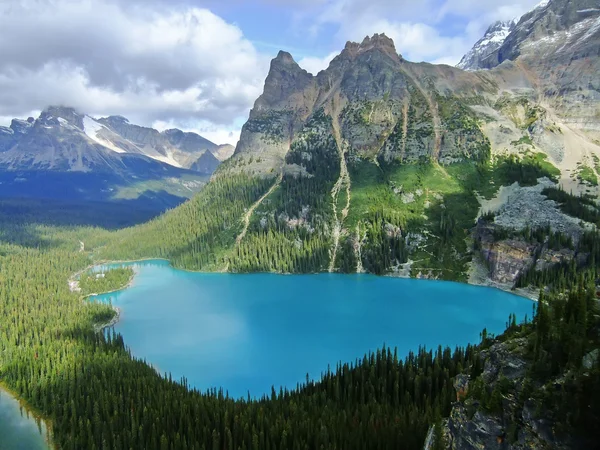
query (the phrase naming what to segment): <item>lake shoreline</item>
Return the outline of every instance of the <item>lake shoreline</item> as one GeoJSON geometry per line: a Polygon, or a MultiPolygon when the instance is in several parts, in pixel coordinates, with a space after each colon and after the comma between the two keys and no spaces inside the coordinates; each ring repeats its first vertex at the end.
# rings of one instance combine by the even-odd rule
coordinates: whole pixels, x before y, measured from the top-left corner
{"type": "Polygon", "coordinates": [[[43,438],[50,450],[54,450],[56,448],[53,442],[52,421],[46,417],[36,408],[20,397],[16,392],[6,385],[4,381],[0,380],[0,390],[18,402],[21,408],[25,409],[36,421],[40,421],[44,423],[47,432],[43,436],[43,438]]]}
{"type": "MultiPolygon", "coordinates": [[[[246,395],[246,386],[239,392],[229,379],[248,377],[250,392],[258,398],[265,390],[259,386],[262,379],[250,375],[255,368],[248,366],[236,376],[226,369],[235,358],[229,346],[260,352],[269,347],[276,355],[283,344],[272,343],[305,336],[302,341],[311,347],[316,338],[297,322],[314,323],[333,344],[312,357],[310,351],[302,353],[305,359],[284,364],[274,363],[272,373],[282,372],[267,382],[292,388],[308,371],[316,380],[329,363],[351,361],[356,357],[390,342],[404,355],[424,344],[428,348],[464,346],[478,342],[481,330],[485,327],[492,333],[502,333],[509,313],[517,313],[517,320],[522,321],[526,315],[531,316],[532,300],[496,289],[471,288],[464,283],[429,280],[393,279],[369,274],[352,274],[348,276],[327,273],[283,277],[268,273],[224,276],[219,273],[182,271],[173,267],[165,260],[152,260],[144,262],[132,261],[138,269],[133,289],[123,293],[90,299],[119,307],[122,315],[112,321],[133,355],[151,362],[158,374],[172,373],[174,381],[184,377],[192,380],[190,386],[201,391],[214,387],[224,387],[231,396],[246,395]],[[350,328],[354,328],[356,320],[378,325],[371,328],[358,326],[348,339],[341,339],[350,328]],[[288,379],[288,370],[295,365],[300,378],[288,379]],[[440,317],[431,317],[431,311],[446,311],[440,317]],[[216,361],[210,370],[204,366],[212,358],[216,361]],[[274,333],[275,338],[268,337],[267,330],[274,333]],[[406,319],[414,313],[413,320],[406,319]]],[[[95,272],[123,266],[116,263],[112,266],[95,267],[95,272]]],[[[110,318],[105,311],[102,323],[110,318]]]]}
{"type": "MultiPolygon", "coordinates": [[[[173,269],[189,273],[206,274],[221,274],[242,275],[263,274],[286,275],[322,275],[331,273],[329,272],[319,272],[300,274],[295,273],[265,272],[234,272],[202,271],[179,268],[173,265],[171,261],[165,258],[142,258],[144,259],[124,260],[117,260],[113,261],[107,260],[98,261],[77,272],[69,278],[69,286],[80,275],[85,272],[96,267],[106,265],[131,264],[141,263],[153,261],[165,261],[173,269]]],[[[467,282],[422,278],[415,278],[395,273],[379,275],[363,272],[358,275],[371,275],[376,277],[421,280],[433,281],[462,284],[472,286],[491,288],[518,296],[537,303],[539,298],[539,290],[528,288],[512,289],[510,286],[492,282],[491,280],[471,280],[467,282]]],[[[88,294],[82,297],[82,300],[118,292],[125,290],[132,286],[139,272],[134,268],[134,272],[127,284],[123,286],[110,291],[88,294]]],[[[122,311],[117,307],[110,305],[115,313],[112,319],[105,323],[100,323],[94,326],[97,332],[113,326],[119,322],[122,311]]],[[[353,273],[346,275],[356,275],[353,273]]]]}
{"type": "MultiPolygon", "coordinates": [[[[84,301],[89,298],[113,293],[120,292],[133,286],[135,278],[139,271],[132,267],[133,273],[125,285],[116,288],[109,291],[86,294],[80,298],[84,301]]],[[[113,317],[108,322],[95,324],[94,329],[98,332],[102,331],[115,325],[119,322],[121,314],[121,309],[113,305],[110,305],[114,312],[113,317]]],[[[74,286],[79,290],[78,286],[73,284],[78,276],[98,266],[109,264],[117,264],[120,262],[102,262],[104,263],[90,265],[74,274],[69,279],[69,285],[72,292],[74,291],[74,286]]],[[[122,263],[130,262],[143,262],[142,261],[126,261],[122,263]]],[[[158,260],[156,259],[146,259],[145,261],[158,260]]]]}

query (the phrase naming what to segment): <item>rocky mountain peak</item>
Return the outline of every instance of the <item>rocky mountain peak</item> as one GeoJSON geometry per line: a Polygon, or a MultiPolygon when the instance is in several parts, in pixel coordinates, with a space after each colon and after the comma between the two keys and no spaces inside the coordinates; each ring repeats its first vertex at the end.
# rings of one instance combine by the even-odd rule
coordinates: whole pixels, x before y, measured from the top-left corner
{"type": "Polygon", "coordinates": [[[280,50],[277,55],[276,58],[274,58],[273,62],[280,63],[285,65],[289,65],[293,66],[297,64],[290,53],[286,51],[280,50]]]}
{"type": "Polygon", "coordinates": [[[397,52],[393,40],[383,33],[379,34],[375,33],[372,37],[366,36],[360,44],[355,42],[348,41],[340,56],[352,59],[356,58],[358,55],[369,52],[374,50],[378,50],[399,62],[403,58],[397,52]]]}
{"type": "Polygon", "coordinates": [[[508,33],[502,32],[494,34],[495,24],[490,27],[482,39],[476,43],[472,50],[463,57],[458,67],[469,70],[494,68],[506,60],[514,61],[520,56],[531,57],[537,64],[546,63],[553,67],[552,59],[566,63],[570,61],[597,55],[598,41],[600,37],[600,10],[598,0],[543,0],[531,10],[520,17],[516,24],[510,27],[508,33]],[[569,55],[564,51],[569,48],[569,55]]]}
{"type": "Polygon", "coordinates": [[[123,116],[119,115],[112,115],[105,118],[109,121],[115,123],[121,123],[128,124],[130,123],[128,119],[123,116]]]}
{"type": "Polygon", "coordinates": [[[10,127],[14,132],[14,133],[21,134],[25,134],[30,127],[31,129],[31,127],[35,121],[34,117],[30,117],[26,120],[16,119],[12,119],[10,127]]]}
{"type": "Polygon", "coordinates": [[[42,111],[38,119],[40,123],[47,126],[60,125],[65,123],[65,122],[79,129],[83,129],[84,127],[83,121],[84,115],[79,113],[73,107],[59,106],[52,105],[42,111]]]}
{"type": "Polygon", "coordinates": [[[297,90],[301,90],[313,80],[313,75],[300,67],[289,52],[279,51],[278,56],[271,61],[269,73],[266,79],[263,93],[254,106],[259,109],[265,106],[274,105],[288,98],[291,92],[297,90]]]}
{"type": "Polygon", "coordinates": [[[457,66],[458,67],[465,70],[476,70],[485,67],[485,61],[496,51],[500,48],[508,36],[515,28],[517,19],[506,21],[498,21],[492,24],[486,31],[484,35],[480,40],[476,42],[472,49],[466,54],[463,57],[457,66]]]}

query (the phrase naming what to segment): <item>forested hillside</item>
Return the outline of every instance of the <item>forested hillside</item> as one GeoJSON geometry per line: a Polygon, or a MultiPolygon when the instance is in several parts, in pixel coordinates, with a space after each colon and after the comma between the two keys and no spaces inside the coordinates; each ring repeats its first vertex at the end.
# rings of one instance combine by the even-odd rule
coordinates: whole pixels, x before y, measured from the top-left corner
{"type": "MultiPolygon", "coordinates": [[[[594,436],[595,428],[587,426],[600,419],[596,398],[600,374],[598,362],[584,366],[585,357],[598,345],[598,311],[594,282],[599,269],[596,263],[584,271],[558,276],[549,294],[544,296],[533,323],[518,327],[509,317],[509,332],[498,341],[507,345],[523,345],[528,377],[527,391],[508,383],[477,384],[490,348],[497,344],[484,333],[482,347],[470,347],[464,350],[422,349],[404,359],[392,349],[382,348],[351,363],[339,365],[320,380],[308,380],[290,393],[276,388],[270,397],[258,400],[235,400],[226,398],[222,392],[201,393],[187,389],[185,380],[171,380],[169,376],[162,377],[145,363],[132,357],[121,337],[110,330],[103,333],[94,332],[96,324],[109,322],[115,312],[107,305],[81,301],[82,293],[70,292],[67,279],[90,262],[88,253],[79,251],[79,239],[90,241],[106,239],[106,233],[89,227],[69,230],[48,226],[33,228],[26,246],[8,243],[12,235],[5,233],[0,250],[0,325],[0,377],[2,383],[47,418],[52,427],[54,444],[60,449],[101,448],[213,449],[366,448],[421,449],[430,425],[441,431],[446,425],[442,418],[451,413],[456,396],[452,380],[458,373],[469,374],[474,381],[467,397],[478,400],[469,408],[484,408],[485,414],[507,413],[501,400],[517,389],[519,397],[537,406],[535,417],[550,418],[559,431],[553,438],[558,442],[566,436],[581,443],[594,436]],[[569,374],[563,391],[547,390],[566,369],[569,374]]],[[[107,290],[127,281],[129,274],[119,272],[103,281],[107,290]]],[[[516,437],[521,428],[529,430],[530,424],[515,417],[516,437]]],[[[95,276],[81,285],[87,286],[96,282],[95,276]]]]}
{"type": "Polygon", "coordinates": [[[451,449],[595,448],[598,441],[600,377],[600,242],[598,97],[597,10],[589,7],[590,0],[553,0],[525,15],[504,40],[491,71],[469,72],[447,66],[406,62],[386,35],[374,35],[359,43],[349,42],[328,68],[312,76],[283,51],[272,61],[263,93],[256,101],[232,158],[220,165],[205,188],[186,203],[142,225],[143,210],[125,219],[99,205],[95,214],[64,204],[0,203],[0,382],[49,422],[56,449],[264,450],[309,449],[451,449]],[[86,268],[102,261],[166,258],[177,268],[205,271],[303,273],[328,271],[446,279],[511,288],[526,288],[540,300],[531,321],[521,324],[509,316],[506,333],[495,338],[482,329],[481,344],[461,349],[418,349],[406,356],[384,347],[351,361],[331,362],[334,369],[289,391],[274,390],[263,399],[230,399],[221,391],[199,392],[133,357],[122,337],[104,326],[116,318],[111,306],[83,300],[84,295],[96,290],[113,290],[130,280],[130,270],[110,272],[102,279],[85,273],[86,268]],[[81,292],[68,285],[79,273],[81,292]]]}

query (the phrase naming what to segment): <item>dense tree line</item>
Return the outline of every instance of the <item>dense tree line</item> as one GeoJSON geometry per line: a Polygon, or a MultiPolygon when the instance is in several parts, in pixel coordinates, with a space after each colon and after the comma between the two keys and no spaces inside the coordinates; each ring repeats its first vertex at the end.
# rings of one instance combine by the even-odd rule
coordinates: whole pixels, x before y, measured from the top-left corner
{"type": "Polygon", "coordinates": [[[280,186],[255,210],[248,232],[229,259],[229,269],[236,272],[263,271],[286,272],[314,272],[326,270],[331,257],[330,250],[332,244],[331,229],[334,218],[331,191],[340,174],[340,158],[336,142],[333,136],[331,118],[320,109],[310,119],[294,141],[286,157],[286,165],[280,186]]]}
{"type": "Polygon", "coordinates": [[[477,364],[475,348],[429,351],[422,349],[404,358],[391,349],[384,347],[351,363],[340,364],[317,381],[308,380],[293,391],[273,390],[272,395],[258,400],[234,400],[217,391],[202,393],[187,388],[186,381],[176,382],[168,376],[162,377],[143,361],[132,358],[121,337],[112,331],[97,334],[92,326],[113,313],[107,305],[82,301],[80,295],[69,291],[66,281],[70,274],[89,263],[85,254],[59,248],[47,251],[22,249],[8,257],[0,257],[0,380],[51,421],[56,446],[60,449],[142,448],[171,449],[190,449],[393,448],[420,449],[429,426],[437,415],[448,413],[452,396],[452,376],[477,364]]]}
{"type": "Polygon", "coordinates": [[[79,276],[79,287],[84,295],[88,295],[96,293],[101,293],[110,292],[125,287],[131,280],[133,278],[134,272],[131,267],[121,267],[99,272],[85,272],[79,276]]]}
{"type": "Polygon", "coordinates": [[[548,199],[556,201],[563,212],[567,214],[593,224],[600,226],[600,212],[594,199],[586,195],[575,196],[566,192],[562,188],[545,188],[542,192],[548,199]]]}
{"type": "MultiPolygon", "coordinates": [[[[530,270],[521,275],[517,281],[517,286],[535,285],[539,287],[550,286],[556,291],[560,292],[572,289],[574,281],[583,277],[588,281],[594,280],[599,276],[600,252],[600,233],[596,228],[585,230],[575,245],[572,239],[557,232],[551,233],[549,227],[538,230],[528,230],[532,236],[536,235],[540,242],[545,242],[541,238],[546,235],[546,242],[549,248],[555,249],[566,248],[574,250],[573,257],[567,261],[562,262],[540,270],[530,270]]],[[[565,213],[581,218],[585,217],[590,218],[587,214],[596,214],[597,208],[594,202],[586,196],[574,196],[559,189],[546,189],[542,192],[551,199],[557,201],[565,213]]]]}
{"type": "Polygon", "coordinates": [[[208,269],[223,269],[226,263],[225,252],[233,247],[236,237],[242,229],[241,218],[247,209],[263,195],[274,182],[274,178],[261,178],[243,174],[229,174],[217,176],[198,195],[180,207],[145,224],[116,232],[98,252],[97,258],[114,260],[135,259],[152,257],[169,259],[175,266],[193,270],[208,269]]]}

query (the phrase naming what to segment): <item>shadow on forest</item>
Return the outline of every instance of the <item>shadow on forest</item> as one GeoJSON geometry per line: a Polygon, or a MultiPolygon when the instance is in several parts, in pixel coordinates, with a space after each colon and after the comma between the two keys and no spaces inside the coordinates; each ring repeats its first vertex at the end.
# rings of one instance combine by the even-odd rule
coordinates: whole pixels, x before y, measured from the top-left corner
{"type": "Polygon", "coordinates": [[[114,230],[132,226],[149,221],[167,210],[175,207],[187,200],[183,197],[178,197],[164,191],[156,192],[147,190],[135,199],[104,201],[17,198],[19,197],[0,198],[0,242],[11,243],[27,247],[55,248],[61,244],[61,240],[50,238],[42,232],[38,225],[61,227],[97,227],[109,230],[114,230]]]}

